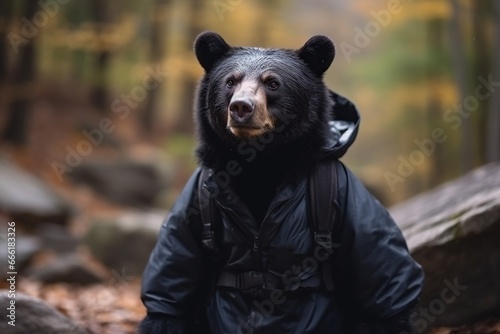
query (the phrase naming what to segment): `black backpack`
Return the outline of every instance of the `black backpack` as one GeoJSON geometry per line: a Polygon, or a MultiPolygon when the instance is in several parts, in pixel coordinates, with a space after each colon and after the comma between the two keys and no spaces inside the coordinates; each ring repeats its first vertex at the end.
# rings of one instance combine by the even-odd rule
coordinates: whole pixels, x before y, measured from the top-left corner
{"type": "MultiPolygon", "coordinates": [[[[325,249],[330,255],[326,261],[322,261],[321,267],[322,281],[328,291],[334,291],[334,283],[332,266],[332,259],[336,249],[340,246],[340,239],[343,225],[343,221],[337,200],[338,184],[337,170],[339,163],[337,159],[320,162],[308,178],[308,192],[307,197],[308,219],[314,238],[315,244],[325,249]]],[[[212,251],[216,251],[215,231],[214,226],[217,221],[216,209],[214,200],[203,185],[205,181],[209,176],[210,170],[206,168],[202,168],[198,184],[198,195],[201,218],[203,224],[202,237],[202,241],[205,246],[212,251]]],[[[241,280],[253,278],[247,277],[240,277],[241,280]]]]}

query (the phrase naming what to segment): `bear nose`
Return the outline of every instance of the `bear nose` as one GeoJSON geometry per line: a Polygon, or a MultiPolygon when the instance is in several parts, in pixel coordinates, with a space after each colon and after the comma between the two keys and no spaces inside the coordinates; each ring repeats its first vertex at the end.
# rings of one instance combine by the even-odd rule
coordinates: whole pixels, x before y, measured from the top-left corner
{"type": "Polygon", "coordinates": [[[239,123],[243,123],[247,122],[250,118],[254,110],[254,103],[250,99],[246,98],[239,98],[231,101],[229,108],[231,117],[235,122],[239,123]]]}

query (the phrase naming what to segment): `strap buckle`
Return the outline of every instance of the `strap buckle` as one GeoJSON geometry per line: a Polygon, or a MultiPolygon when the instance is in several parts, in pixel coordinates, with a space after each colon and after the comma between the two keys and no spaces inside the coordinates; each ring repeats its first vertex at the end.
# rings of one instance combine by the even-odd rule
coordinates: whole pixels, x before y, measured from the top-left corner
{"type": "Polygon", "coordinates": [[[332,242],[332,238],[331,233],[323,233],[315,232],[314,235],[314,239],[315,243],[326,249],[335,249],[339,247],[340,245],[341,244],[332,242]]]}
{"type": "Polygon", "coordinates": [[[250,272],[234,273],[223,271],[220,275],[218,281],[218,285],[221,286],[230,287],[240,289],[247,289],[256,287],[263,286],[264,282],[264,274],[259,272],[251,271],[250,272]]]}
{"type": "Polygon", "coordinates": [[[238,283],[240,287],[241,288],[245,289],[258,286],[262,286],[264,282],[264,277],[263,273],[252,271],[250,272],[246,272],[239,275],[239,277],[240,281],[238,283]]]}
{"type": "Polygon", "coordinates": [[[215,236],[214,232],[211,227],[211,222],[207,222],[209,223],[203,224],[202,238],[202,242],[208,249],[212,250],[212,251],[216,249],[215,240],[215,236]]]}

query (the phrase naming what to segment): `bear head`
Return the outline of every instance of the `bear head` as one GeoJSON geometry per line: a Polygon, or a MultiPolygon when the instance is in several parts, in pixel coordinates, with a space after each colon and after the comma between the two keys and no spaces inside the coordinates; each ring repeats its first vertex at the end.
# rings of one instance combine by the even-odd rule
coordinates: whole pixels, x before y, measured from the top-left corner
{"type": "Polygon", "coordinates": [[[200,140],[198,155],[202,163],[211,167],[225,157],[231,159],[240,158],[245,145],[253,145],[273,154],[287,147],[294,147],[295,154],[301,155],[299,147],[304,147],[305,151],[318,151],[325,139],[333,104],[323,80],[323,73],[330,67],[335,55],[335,49],[331,39],[319,35],[311,38],[298,50],[245,47],[231,47],[218,33],[206,32],[198,36],[194,44],[195,55],[206,72],[198,87],[195,112],[200,140]]]}

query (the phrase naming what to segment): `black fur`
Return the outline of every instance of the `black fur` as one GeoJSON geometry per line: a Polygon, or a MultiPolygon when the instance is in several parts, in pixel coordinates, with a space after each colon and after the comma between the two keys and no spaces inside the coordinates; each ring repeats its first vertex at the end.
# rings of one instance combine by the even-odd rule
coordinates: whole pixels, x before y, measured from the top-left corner
{"type": "Polygon", "coordinates": [[[251,210],[258,222],[262,219],[278,186],[296,174],[305,173],[318,159],[328,131],[327,122],[330,118],[333,107],[328,91],[322,80],[321,75],[329,66],[334,56],[333,42],[322,36],[317,36],[308,41],[302,49],[296,50],[231,47],[227,49],[227,45],[221,37],[213,33],[206,33],[199,36],[195,44],[195,51],[206,73],[199,85],[195,107],[195,117],[197,121],[199,141],[197,152],[200,163],[215,170],[224,170],[230,161],[236,161],[242,172],[231,179],[231,185],[251,210]],[[271,72],[280,85],[279,89],[267,92],[267,109],[275,121],[275,130],[263,136],[245,140],[236,137],[226,129],[227,109],[233,93],[225,86],[227,78],[233,75],[248,77],[257,77],[265,71],[271,72]]]}
{"type": "Polygon", "coordinates": [[[203,68],[207,71],[211,69],[218,60],[220,60],[223,55],[229,51],[230,47],[223,39],[220,35],[211,32],[207,32],[196,39],[194,49],[198,60],[203,68]]]}
{"type": "Polygon", "coordinates": [[[315,36],[306,42],[306,43],[298,52],[299,56],[305,61],[316,75],[321,75],[328,69],[332,62],[334,58],[335,54],[335,50],[334,46],[332,42],[328,37],[324,36],[315,36]]]}

